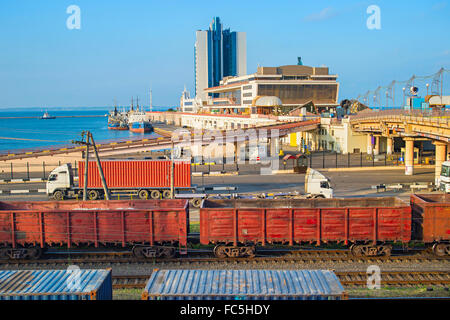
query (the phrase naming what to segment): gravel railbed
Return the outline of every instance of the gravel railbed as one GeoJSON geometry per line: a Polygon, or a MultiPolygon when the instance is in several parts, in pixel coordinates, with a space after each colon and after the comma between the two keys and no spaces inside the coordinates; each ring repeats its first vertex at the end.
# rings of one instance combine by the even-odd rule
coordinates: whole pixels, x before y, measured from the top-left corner
{"type": "MultiPolygon", "coordinates": [[[[450,260],[441,260],[422,262],[416,261],[412,258],[410,262],[403,262],[399,263],[391,262],[386,263],[381,260],[374,260],[367,262],[361,259],[356,262],[315,262],[311,263],[307,262],[282,262],[234,261],[200,262],[191,263],[165,262],[161,261],[155,262],[148,262],[138,263],[134,262],[128,263],[87,263],[77,264],[80,268],[85,269],[90,268],[94,269],[111,268],[114,275],[150,275],[154,269],[256,269],[330,269],[341,272],[350,271],[354,271],[365,272],[370,265],[378,265],[382,271],[441,271],[450,272],[450,260]]],[[[31,263],[25,266],[21,266],[13,263],[9,264],[1,263],[0,270],[11,269],[61,269],[70,265],[70,263],[63,265],[52,266],[35,264],[31,263]]]]}

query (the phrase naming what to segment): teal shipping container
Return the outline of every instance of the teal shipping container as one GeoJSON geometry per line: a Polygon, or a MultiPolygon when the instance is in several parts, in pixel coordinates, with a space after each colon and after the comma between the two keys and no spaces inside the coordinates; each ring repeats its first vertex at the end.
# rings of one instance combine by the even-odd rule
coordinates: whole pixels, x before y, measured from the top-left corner
{"type": "Polygon", "coordinates": [[[192,270],[181,269],[183,270],[154,270],[142,294],[142,300],[338,300],[347,299],[347,295],[336,275],[331,270],[192,270]]]}
{"type": "Polygon", "coordinates": [[[112,280],[111,269],[102,270],[88,269],[68,269],[66,270],[4,270],[0,271],[0,300],[112,300],[112,280]]]}

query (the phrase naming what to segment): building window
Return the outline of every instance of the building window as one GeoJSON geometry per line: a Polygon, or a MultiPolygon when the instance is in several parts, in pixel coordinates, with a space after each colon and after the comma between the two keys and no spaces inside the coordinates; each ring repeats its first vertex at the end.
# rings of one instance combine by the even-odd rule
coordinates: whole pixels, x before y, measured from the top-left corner
{"type": "Polygon", "coordinates": [[[243,104],[252,104],[252,100],[243,100],[243,104]]]}
{"type": "Polygon", "coordinates": [[[246,93],[245,94],[244,92],[243,97],[252,97],[253,94],[250,92],[246,93]]]}
{"type": "Polygon", "coordinates": [[[252,85],[246,85],[245,87],[244,85],[242,89],[244,90],[248,90],[252,89],[252,85]]]}
{"type": "Polygon", "coordinates": [[[278,96],[283,102],[283,104],[298,104],[305,103],[311,100],[315,103],[335,103],[337,96],[337,84],[316,84],[312,85],[306,84],[297,85],[279,84],[271,85],[273,84],[260,84],[258,87],[258,91],[257,95],[262,96],[278,96]]]}

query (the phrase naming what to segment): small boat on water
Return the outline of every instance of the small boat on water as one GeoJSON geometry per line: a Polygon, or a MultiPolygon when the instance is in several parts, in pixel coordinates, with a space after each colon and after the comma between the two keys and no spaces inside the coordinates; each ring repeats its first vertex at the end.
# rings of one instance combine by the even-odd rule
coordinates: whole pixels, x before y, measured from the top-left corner
{"type": "Polygon", "coordinates": [[[44,115],[39,118],[41,119],[56,119],[56,118],[55,116],[51,116],[47,111],[43,114],[44,115]]]}
{"type": "Polygon", "coordinates": [[[128,130],[129,128],[127,123],[122,121],[110,121],[112,120],[108,121],[108,129],[113,130],[128,130]]]}

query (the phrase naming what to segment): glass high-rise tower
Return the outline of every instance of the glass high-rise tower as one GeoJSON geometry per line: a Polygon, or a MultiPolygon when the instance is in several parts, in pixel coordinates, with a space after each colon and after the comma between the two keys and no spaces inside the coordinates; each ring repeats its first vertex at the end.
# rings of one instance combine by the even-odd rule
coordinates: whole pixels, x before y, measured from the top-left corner
{"type": "Polygon", "coordinates": [[[195,95],[205,100],[207,96],[203,91],[205,88],[218,86],[223,77],[232,76],[240,76],[246,74],[246,32],[233,32],[228,29],[224,30],[219,17],[215,17],[210,25],[209,29],[204,31],[196,31],[195,55],[195,95]]]}

